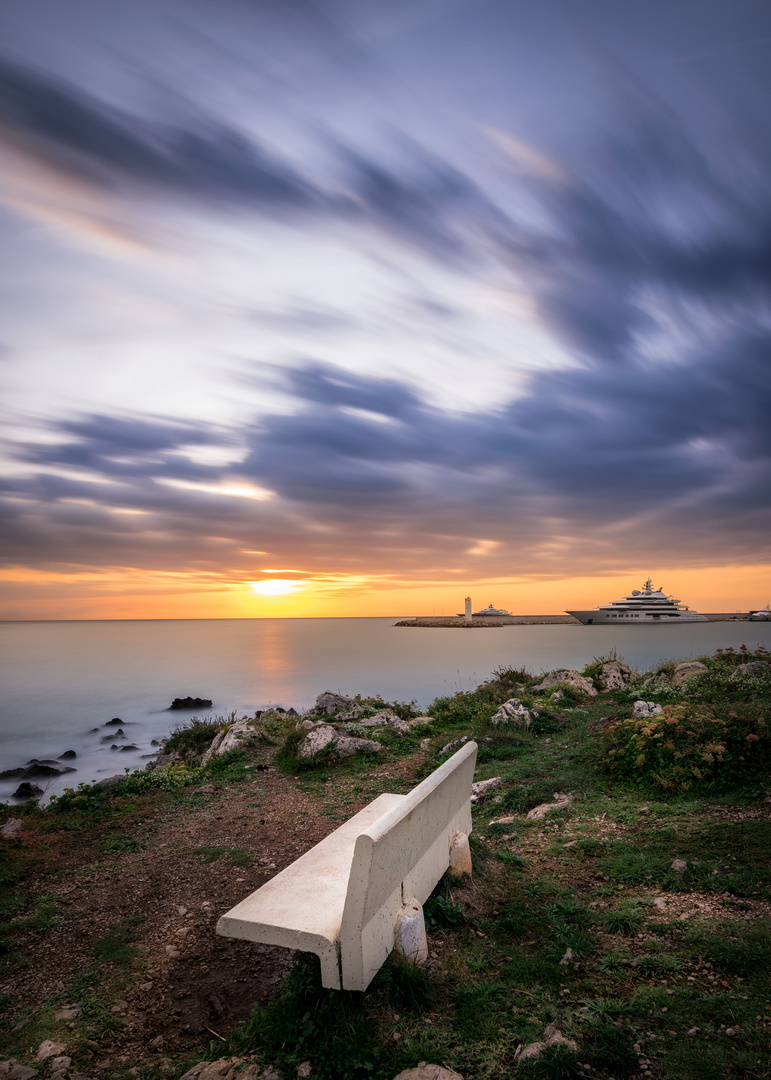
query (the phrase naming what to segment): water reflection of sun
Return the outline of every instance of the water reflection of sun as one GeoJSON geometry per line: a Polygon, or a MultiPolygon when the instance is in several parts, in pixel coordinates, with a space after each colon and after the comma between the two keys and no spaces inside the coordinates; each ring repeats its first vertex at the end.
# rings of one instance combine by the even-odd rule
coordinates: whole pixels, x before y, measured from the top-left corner
{"type": "Polygon", "coordinates": [[[249,582],[249,586],[254,593],[264,596],[281,596],[286,595],[300,591],[303,587],[303,583],[291,581],[283,579],[265,579],[267,580],[249,582]]]}

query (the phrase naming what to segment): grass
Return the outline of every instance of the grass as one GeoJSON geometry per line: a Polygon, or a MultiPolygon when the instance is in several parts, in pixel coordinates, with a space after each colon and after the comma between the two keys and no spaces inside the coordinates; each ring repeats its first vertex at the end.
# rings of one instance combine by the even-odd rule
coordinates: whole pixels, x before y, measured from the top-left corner
{"type": "MultiPolygon", "coordinates": [[[[424,906],[432,958],[424,969],[390,958],[364,995],[323,990],[315,959],[300,955],[274,997],[254,1010],[248,1021],[209,1046],[210,1058],[240,1056],[294,1077],[300,1064],[310,1062],[311,1080],[386,1080],[421,1061],[440,1063],[474,1079],[589,1076],[604,1080],[637,1076],[644,1061],[653,1080],[709,1080],[713,1077],[769,1080],[771,926],[762,905],[771,898],[771,850],[764,778],[685,790],[662,788],[643,772],[607,772],[600,717],[624,723],[637,696],[655,697],[635,686],[588,700],[543,705],[531,689],[537,680],[512,665],[472,691],[441,698],[430,708],[429,751],[415,754],[416,739],[391,739],[379,758],[316,762],[299,775],[298,786],[313,803],[315,815],[342,818],[350,805],[387,791],[405,791],[435,767],[441,747],[465,734],[479,741],[478,780],[500,775],[503,785],[474,812],[473,879],[458,884],[443,879],[424,906]],[[488,721],[501,702],[515,696],[543,711],[543,726],[534,730],[493,728],[488,721]],[[550,1023],[576,1044],[551,1046],[537,1058],[517,1064],[517,1048],[541,1040],[550,1023]],[[571,792],[572,804],[538,822],[525,821],[528,810],[553,798],[555,792],[571,792]],[[398,781],[379,766],[413,754],[413,772],[400,767],[398,781]],[[676,858],[687,863],[684,871],[672,870],[676,858]]],[[[182,815],[193,801],[188,780],[182,786],[124,793],[84,813],[72,805],[47,814],[46,826],[75,825],[97,850],[119,856],[134,852],[134,808],[176,807],[182,815]]],[[[104,1006],[106,981],[141,965],[141,924],[122,920],[91,944],[91,963],[79,988],[69,986],[61,993],[84,1006],[83,1033],[100,1042],[114,1037],[119,1022],[104,1006]]],[[[55,933],[64,909],[49,896],[29,897],[24,888],[39,880],[49,855],[9,846],[0,869],[0,900],[11,928],[10,945],[17,954],[35,934],[55,933]]],[[[669,688],[667,703],[711,714],[752,708],[755,719],[771,713],[771,698],[757,680],[753,686],[730,677],[746,653],[718,658],[691,688],[669,688]]],[[[251,856],[241,848],[200,845],[189,856],[205,865],[248,866],[251,856]]],[[[265,744],[224,762],[214,782],[223,788],[247,774],[255,754],[274,755],[265,744]]],[[[46,1006],[14,1036],[20,1052],[54,1033],[46,1006]]],[[[3,1014],[13,1026],[22,1016],[20,1003],[7,1000],[3,1014]]],[[[273,733],[277,741],[294,727],[283,720],[273,733]]],[[[367,708],[387,707],[368,698],[367,708]]],[[[39,834],[55,843],[54,831],[39,834]]],[[[140,1055],[135,1067],[149,1068],[140,1055]]]]}

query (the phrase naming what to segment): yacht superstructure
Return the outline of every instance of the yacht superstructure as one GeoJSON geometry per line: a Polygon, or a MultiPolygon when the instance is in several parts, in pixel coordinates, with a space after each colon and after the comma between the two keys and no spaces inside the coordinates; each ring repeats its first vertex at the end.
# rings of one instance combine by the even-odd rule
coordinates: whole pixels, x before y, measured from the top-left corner
{"type": "Polygon", "coordinates": [[[567,611],[585,625],[596,624],[627,624],[631,625],[652,624],[656,625],[701,622],[708,622],[707,617],[682,605],[680,601],[667,595],[660,589],[654,589],[650,577],[645,583],[642,590],[635,590],[623,599],[586,611],[567,611]]]}

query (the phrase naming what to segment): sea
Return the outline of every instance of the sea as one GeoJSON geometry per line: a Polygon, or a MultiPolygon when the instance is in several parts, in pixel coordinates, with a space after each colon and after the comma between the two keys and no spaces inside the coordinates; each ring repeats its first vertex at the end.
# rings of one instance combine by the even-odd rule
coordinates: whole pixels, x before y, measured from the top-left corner
{"type": "MultiPolygon", "coordinates": [[[[422,711],[436,698],[475,688],[500,667],[523,667],[536,674],[559,668],[578,668],[612,652],[640,672],[663,659],[690,659],[727,647],[771,648],[771,623],[717,622],[667,626],[510,625],[472,629],[395,627],[400,615],[387,618],[0,622],[0,771],[17,768],[34,759],[57,759],[68,750],[77,756],[61,762],[74,770],[60,777],[35,779],[44,790],[43,803],[65,789],[146,766],[158,750],[157,743],[191,716],[243,716],[273,705],[305,711],[324,690],[416,703],[422,711]],[[168,711],[173,700],[190,696],[212,700],[212,707],[191,712],[168,711]]],[[[0,800],[13,803],[18,777],[0,778],[0,800]]]]}

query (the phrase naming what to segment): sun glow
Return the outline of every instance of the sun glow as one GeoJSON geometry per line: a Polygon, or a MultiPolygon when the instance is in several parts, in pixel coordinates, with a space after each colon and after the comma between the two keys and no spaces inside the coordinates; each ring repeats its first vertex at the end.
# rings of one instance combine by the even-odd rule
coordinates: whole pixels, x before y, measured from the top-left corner
{"type": "Polygon", "coordinates": [[[249,586],[254,593],[263,596],[278,596],[287,595],[303,589],[304,583],[289,581],[281,579],[265,579],[267,580],[249,582],[249,586]]]}

